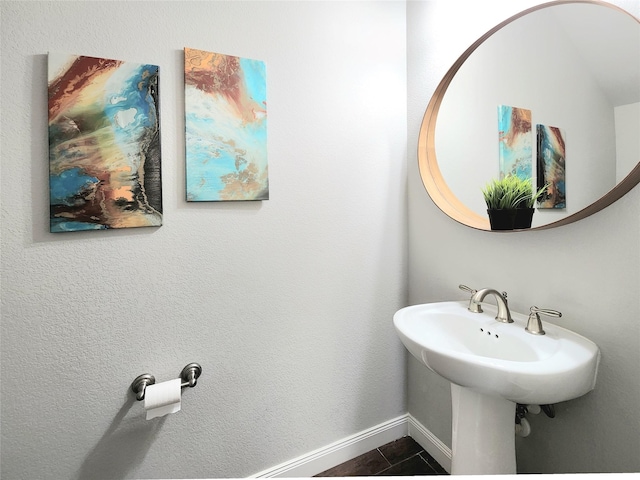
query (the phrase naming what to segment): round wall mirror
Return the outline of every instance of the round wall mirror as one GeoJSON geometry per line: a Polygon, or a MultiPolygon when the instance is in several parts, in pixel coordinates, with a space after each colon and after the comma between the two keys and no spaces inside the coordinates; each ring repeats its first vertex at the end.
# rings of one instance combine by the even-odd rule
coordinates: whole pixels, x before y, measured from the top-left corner
{"type": "Polygon", "coordinates": [[[560,0],[536,6],[511,17],[489,31],[468,48],[449,70],[438,86],[427,108],[419,135],[418,154],[420,174],[430,197],[442,211],[458,222],[477,229],[491,230],[481,189],[493,179],[500,178],[508,168],[508,160],[502,151],[505,134],[500,112],[515,110],[528,112],[532,179],[535,187],[538,176],[544,176],[544,139],[545,128],[561,131],[563,202],[535,210],[532,229],[550,228],[574,222],[599,211],[619,199],[640,181],[640,20],[629,13],[612,4],[588,0],[560,0]]]}

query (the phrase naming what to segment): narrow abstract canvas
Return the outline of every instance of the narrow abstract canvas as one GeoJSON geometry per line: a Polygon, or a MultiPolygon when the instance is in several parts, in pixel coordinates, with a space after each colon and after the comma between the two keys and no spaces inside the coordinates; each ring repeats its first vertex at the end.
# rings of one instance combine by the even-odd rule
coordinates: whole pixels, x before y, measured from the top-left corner
{"type": "Polygon", "coordinates": [[[48,59],[48,114],[50,193],[50,232],[57,232],[153,226],[162,225],[162,201],[158,78],[159,66],[83,56],[50,53],[48,59]]]}
{"type": "Polygon", "coordinates": [[[537,139],[537,184],[538,188],[542,188],[545,184],[548,185],[546,192],[542,199],[538,203],[538,208],[555,209],[559,209],[566,208],[565,175],[565,166],[566,153],[565,136],[563,131],[556,127],[552,127],[538,124],[536,125],[537,139]]]}
{"type": "Polygon", "coordinates": [[[268,200],[269,196],[267,145],[266,71],[264,62],[200,50],[185,48],[185,119],[186,141],[186,201],[268,200]]]}
{"type": "Polygon", "coordinates": [[[532,134],[531,111],[526,109],[501,105],[498,108],[499,148],[499,166],[500,178],[511,175],[523,179],[532,178],[532,165],[533,161],[532,150],[532,134]]]}

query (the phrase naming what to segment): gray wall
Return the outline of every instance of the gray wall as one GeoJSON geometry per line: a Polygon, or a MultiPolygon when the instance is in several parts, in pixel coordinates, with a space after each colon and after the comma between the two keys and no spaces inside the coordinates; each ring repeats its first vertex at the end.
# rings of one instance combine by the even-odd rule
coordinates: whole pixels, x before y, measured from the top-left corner
{"type": "MultiPolygon", "coordinates": [[[[389,322],[394,310],[408,303],[465,298],[457,283],[508,289],[513,309],[524,312],[532,304],[563,310],[562,324],[596,341],[604,355],[596,390],[583,398],[557,405],[558,418],[532,417],[533,435],[518,442],[518,460],[522,472],[638,471],[640,368],[640,192],[637,188],[616,204],[578,224],[551,231],[499,235],[471,230],[445,217],[429,200],[417,173],[415,147],[424,109],[442,75],[468,44],[497,22],[534,2],[507,0],[488,9],[486,2],[433,0],[416,2],[1,2],[1,118],[2,402],[2,478],[206,478],[250,475],[404,413],[404,352],[389,322]],[[162,228],[54,235],[47,232],[46,52],[50,50],[159,64],[160,72],[165,224],[162,228]],[[182,50],[185,46],[260,59],[267,62],[271,201],[247,204],[187,204],[184,200],[182,50]],[[205,370],[197,388],[185,392],[182,412],[148,423],[127,388],[135,376],[148,370],[161,380],[173,378],[190,361],[199,361],[205,370]],[[405,243],[405,185],[409,191],[409,268],[405,243]]],[[[446,443],[450,443],[450,384],[408,359],[408,411],[446,443]]],[[[637,1],[615,1],[626,9],[638,9],[637,1]]]]}
{"type": "Polygon", "coordinates": [[[2,213],[2,479],[243,477],[261,471],[406,413],[405,352],[392,328],[391,315],[406,302],[406,42],[405,3],[393,2],[2,2],[1,7],[2,73],[1,187],[2,213]],[[48,234],[48,176],[46,68],[48,50],[160,65],[164,226],[158,228],[60,234],[48,234]],[[183,47],[197,48],[266,61],[268,78],[270,201],[250,203],[186,204],[184,186],[183,47]],[[149,371],[160,381],[173,379],[188,362],[201,362],[204,372],[196,388],[184,392],[181,413],[146,422],[142,404],[134,401],[128,386],[137,375],[149,371]]]}
{"type": "MultiPolygon", "coordinates": [[[[478,288],[488,286],[508,291],[510,304],[515,311],[526,312],[531,305],[559,309],[564,316],[555,322],[589,338],[600,346],[602,358],[596,389],[582,398],[556,405],[556,419],[550,419],[543,415],[531,416],[532,435],[517,442],[517,457],[520,472],[562,473],[571,472],[640,472],[640,418],[636,412],[640,394],[640,295],[640,188],[636,188],[613,206],[576,224],[548,231],[501,234],[473,230],[449,219],[431,202],[419,178],[415,148],[410,147],[408,157],[409,225],[409,304],[467,298],[456,286],[462,283],[478,288]]],[[[468,45],[493,26],[518,11],[540,2],[528,1],[490,2],[462,1],[407,2],[408,63],[408,146],[416,145],[422,116],[432,94],[443,75],[468,45]]],[[[410,357],[408,361],[409,411],[433,433],[450,446],[450,426],[451,414],[449,384],[410,357]]],[[[639,17],[639,2],[616,2],[639,17]]]]}

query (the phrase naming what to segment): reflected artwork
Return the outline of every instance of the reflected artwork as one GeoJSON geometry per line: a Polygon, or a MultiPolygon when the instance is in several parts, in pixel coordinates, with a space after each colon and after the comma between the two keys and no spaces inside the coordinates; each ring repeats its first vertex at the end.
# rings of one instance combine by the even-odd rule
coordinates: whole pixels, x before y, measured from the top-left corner
{"type": "Polygon", "coordinates": [[[532,178],[532,127],[530,110],[511,106],[498,105],[499,147],[499,167],[500,179],[510,175],[523,179],[532,178]]]}
{"type": "Polygon", "coordinates": [[[565,177],[565,136],[563,131],[559,128],[536,124],[537,140],[537,187],[542,188],[545,184],[549,184],[546,192],[538,203],[538,208],[553,209],[561,209],[566,208],[565,177]]]}
{"type": "Polygon", "coordinates": [[[154,226],[160,226],[162,221],[161,160],[158,84],[159,66],[83,56],[50,53],[48,57],[48,123],[49,145],[50,211],[50,232],[60,232],[154,226]]]}
{"type": "Polygon", "coordinates": [[[266,71],[264,62],[200,50],[185,48],[185,132],[186,154],[186,201],[268,200],[269,196],[267,145],[266,71]]]}

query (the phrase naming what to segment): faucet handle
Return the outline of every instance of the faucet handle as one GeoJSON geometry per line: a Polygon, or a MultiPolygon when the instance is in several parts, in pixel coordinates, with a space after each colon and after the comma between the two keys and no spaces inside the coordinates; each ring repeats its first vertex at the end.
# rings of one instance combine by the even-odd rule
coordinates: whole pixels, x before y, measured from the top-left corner
{"type": "Polygon", "coordinates": [[[471,294],[471,296],[469,301],[469,305],[468,309],[473,312],[482,312],[481,306],[477,305],[478,306],[473,305],[473,297],[477,292],[477,290],[471,288],[465,285],[461,284],[460,283],[459,288],[460,289],[467,292],[471,294]]]}
{"type": "Polygon", "coordinates": [[[474,289],[460,283],[459,287],[461,290],[469,292],[471,295],[469,301],[468,310],[474,313],[482,313],[483,311],[482,307],[481,307],[479,302],[474,301],[475,296],[478,292],[478,290],[474,289]]]}
{"type": "Polygon", "coordinates": [[[556,310],[546,309],[542,309],[536,306],[532,306],[530,309],[530,312],[533,313],[541,314],[554,317],[562,317],[562,313],[556,310]]]}
{"type": "Polygon", "coordinates": [[[539,316],[541,314],[554,317],[562,317],[562,313],[558,311],[549,309],[542,309],[536,306],[532,306],[530,309],[530,313],[527,325],[525,329],[527,332],[536,335],[544,335],[545,333],[542,327],[542,323],[539,316]]]}
{"type": "Polygon", "coordinates": [[[468,292],[472,295],[476,293],[478,291],[465,285],[461,284],[458,286],[460,287],[458,288],[462,290],[468,292]]]}

